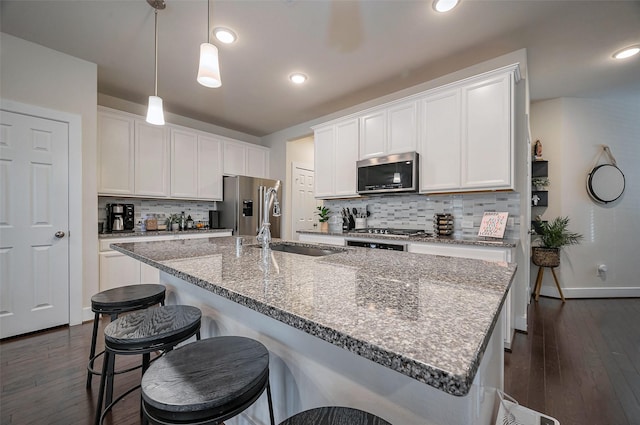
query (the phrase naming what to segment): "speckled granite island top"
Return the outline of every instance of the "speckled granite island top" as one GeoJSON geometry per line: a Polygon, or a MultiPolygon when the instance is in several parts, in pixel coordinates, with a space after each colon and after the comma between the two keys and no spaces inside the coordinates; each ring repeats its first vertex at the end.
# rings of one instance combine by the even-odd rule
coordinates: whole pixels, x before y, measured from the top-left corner
{"type": "Polygon", "coordinates": [[[496,322],[517,265],[476,260],[362,248],[325,247],[338,252],[321,258],[269,250],[265,254],[260,247],[246,245],[238,252],[233,237],[207,239],[113,244],[113,248],[184,280],[403,374],[453,395],[466,395],[469,390],[496,322]]]}

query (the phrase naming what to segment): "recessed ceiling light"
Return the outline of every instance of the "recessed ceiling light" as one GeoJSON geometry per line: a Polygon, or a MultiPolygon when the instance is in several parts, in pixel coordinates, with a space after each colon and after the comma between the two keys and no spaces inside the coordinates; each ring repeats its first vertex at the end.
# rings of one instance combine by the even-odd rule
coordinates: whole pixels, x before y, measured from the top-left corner
{"type": "Polygon", "coordinates": [[[447,12],[451,10],[457,6],[460,0],[434,0],[432,5],[434,10],[442,13],[447,12]]]}
{"type": "Polygon", "coordinates": [[[237,37],[235,33],[231,30],[227,28],[219,27],[214,29],[214,34],[216,38],[217,39],[221,42],[226,44],[230,44],[236,41],[237,37]]]}
{"type": "Polygon", "coordinates": [[[639,53],[640,51],[640,45],[633,45],[620,50],[616,52],[611,56],[616,59],[623,59],[631,57],[639,53]]]}
{"type": "Polygon", "coordinates": [[[307,77],[305,74],[299,73],[294,73],[289,76],[290,81],[291,81],[296,84],[300,84],[304,83],[307,79],[307,77]]]}

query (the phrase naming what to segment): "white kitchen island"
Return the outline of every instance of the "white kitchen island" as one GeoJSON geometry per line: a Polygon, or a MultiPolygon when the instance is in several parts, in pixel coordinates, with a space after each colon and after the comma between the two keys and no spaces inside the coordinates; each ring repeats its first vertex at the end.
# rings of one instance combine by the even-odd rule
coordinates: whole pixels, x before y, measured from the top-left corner
{"type": "MultiPolygon", "coordinates": [[[[503,372],[502,328],[496,325],[515,270],[515,264],[354,248],[333,248],[341,251],[321,258],[274,251],[248,246],[237,252],[234,237],[202,240],[119,244],[113,248],[161,270],[161,281],[168,286],[167,302],[195,305],[203,310],[202,336],[243,335],[262,341],[271,352],[270,368],[276,423],[302,410],[323,405],[345,405],[369,411],[394,424],[487,425],[492,423],[496,388],[502,388],[503,372]]],[[[229,423],[246,424],[268,423],[265,401],[260,399],[257,404],[229,423]]]]}

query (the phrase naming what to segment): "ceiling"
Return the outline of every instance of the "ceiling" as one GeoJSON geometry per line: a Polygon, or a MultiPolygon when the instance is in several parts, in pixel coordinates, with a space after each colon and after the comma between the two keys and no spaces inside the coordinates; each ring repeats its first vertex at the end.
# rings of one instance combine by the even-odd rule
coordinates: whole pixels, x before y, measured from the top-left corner
{"type": "MultiPolygon", "coordinates": [[[[211,0],[211,28],[222,25],[233,29],[240,38],[232,45],[219,44],[222,88],[208,89],[195,82],[200,44],[207,38],[207,0],[166,0],[167,8],[159,12],[158,96],[162,97],[167,111],[260,137],[429,80],[500,55],[527,47],[531,100],[571,96],[599,96],[613,92],[632,93],[640,99],[640,57],[615,62],[610,55],[622,47],[640,43],[640,1],[465,0],[449,14],[434,13],[430,0],[373,0],[361,1],[295,0],[211,0]],[[302,71],[310,77],[307,83],[297,87],[287,80],[292,71],[302,71]]],[[[154,12],[145,0],[0,1],[1,31],[98,64],[98,92],[144,105],[154,89],[154,12]]]]}

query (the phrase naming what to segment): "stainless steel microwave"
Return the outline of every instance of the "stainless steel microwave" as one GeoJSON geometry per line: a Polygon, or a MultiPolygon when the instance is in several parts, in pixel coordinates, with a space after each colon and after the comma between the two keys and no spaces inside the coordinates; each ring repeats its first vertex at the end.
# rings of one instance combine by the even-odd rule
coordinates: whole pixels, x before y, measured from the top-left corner
{"type": "Polygon", "coordinates": [[[418,190],[418,174],[419,164],[418,153],[414,152],[395,154],[362,160],[357,162],[357,190],[359,194],[392,193],[415,192],[418,190]]]}

